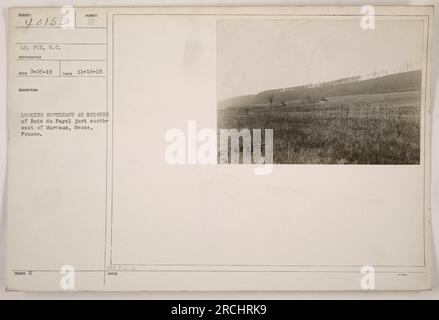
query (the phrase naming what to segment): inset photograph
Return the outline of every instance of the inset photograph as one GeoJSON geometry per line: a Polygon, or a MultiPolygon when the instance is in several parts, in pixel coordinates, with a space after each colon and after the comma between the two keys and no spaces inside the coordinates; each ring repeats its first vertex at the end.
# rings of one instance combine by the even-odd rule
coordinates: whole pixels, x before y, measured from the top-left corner
{"type": "Polygon", "coordinates": [[[421,122],[421,98],[423,71],[423,22],[415,20],[376,20],[374,29],[363,29],[359,18],[336,20],[222,20],[218,22],[217,91],[218,104],[217,115],[218,130],[225,129],[273,130],[273,164],[420,164],[421,122]]]}

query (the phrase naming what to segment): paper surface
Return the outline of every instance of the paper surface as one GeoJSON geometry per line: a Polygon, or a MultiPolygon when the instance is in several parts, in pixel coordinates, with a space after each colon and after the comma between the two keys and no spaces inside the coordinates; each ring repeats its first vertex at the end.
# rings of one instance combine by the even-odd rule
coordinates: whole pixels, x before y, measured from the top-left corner
{"type": "Polygon", "coordinates": [[[8,244],[7,277],[8,289],[25,291],[104,290],[112,291],[163,290],[420,290],[430,289],[430,81],[432,8],[427,6],[359,8],[355,7],[207,8],[16,8],[9,10],[8,110],[9,114],[8,197],[8,244]],[[242,137],[221,150],[221,128],[233,138],[233,130],[242,137]]]}

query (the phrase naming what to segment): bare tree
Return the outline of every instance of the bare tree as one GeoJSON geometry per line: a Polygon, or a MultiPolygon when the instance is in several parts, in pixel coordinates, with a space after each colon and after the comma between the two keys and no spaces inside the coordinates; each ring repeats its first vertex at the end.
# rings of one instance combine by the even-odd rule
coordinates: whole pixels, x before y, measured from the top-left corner
{"type": "Polygon", "coordinates": [[[272,107],[274,99],[274,95],[272,93],[268,98],[270,105],[270,109],[272,107]]]}
{"type": "Polygon", "coordinates": [[[270,117],[270,123],[272,119],[272,109],[274,98],[274,94],[270,94],[268,98],[268,100],[270,104],[270,115],[269,119],[270,117]]]}

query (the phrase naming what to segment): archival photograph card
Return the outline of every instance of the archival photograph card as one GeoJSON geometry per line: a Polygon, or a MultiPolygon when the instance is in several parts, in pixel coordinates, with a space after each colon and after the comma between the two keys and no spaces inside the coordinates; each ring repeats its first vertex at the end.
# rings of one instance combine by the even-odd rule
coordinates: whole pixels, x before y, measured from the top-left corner
{"type": "Polygon", "coordinates": [[[13,8],[9,10],[7,233],[7,289],[11,291],[171,291],[424,290],[431,289],[430,130],[431,97],[430,81],[433,11],[431,6],[311,7],[64,7],[58,8],[13,8]]]}

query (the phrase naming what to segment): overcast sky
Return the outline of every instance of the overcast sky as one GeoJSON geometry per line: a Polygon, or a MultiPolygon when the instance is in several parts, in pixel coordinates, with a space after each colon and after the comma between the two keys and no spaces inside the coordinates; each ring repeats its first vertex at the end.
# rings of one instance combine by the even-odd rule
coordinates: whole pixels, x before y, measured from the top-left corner
{"type": "Polygon", "coordinates": [[[419,20],[405,21],[376,21],[375,30],[361,30],[359,19],[346,21],[326,20],[301,21],[249,20],[243,21],[236,20],[218,21],[218,100],[246,94],[254,94],[264,90],[321,82],[386,70],[393,71],[403,71],[407,65],[411,65],[412,69],[421,68],[423,47],[423,22],[419,20]]]}

